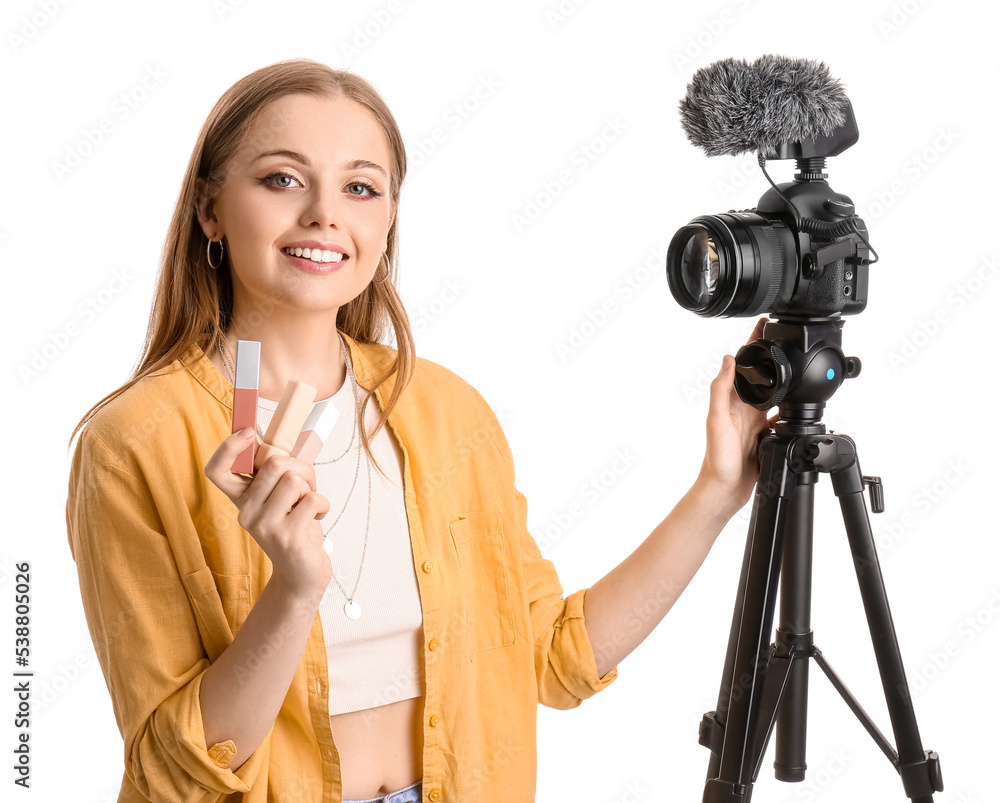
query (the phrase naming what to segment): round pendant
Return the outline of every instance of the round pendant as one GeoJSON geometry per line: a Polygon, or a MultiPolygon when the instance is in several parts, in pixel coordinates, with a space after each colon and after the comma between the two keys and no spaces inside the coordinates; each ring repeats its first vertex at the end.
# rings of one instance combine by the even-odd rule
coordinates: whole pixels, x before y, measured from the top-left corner
{"type": "Polygon", "coordinates": [[[333,550],[334,548],[331,540],[327,538],[324,540],[323,547],[328,555],[332,555],[333,550]]]}
{"type": "Polygon", "coordinates": [[[345,604],[344,609],[345,613],[350,619],[355,620],[359,619],[361,615],[361,608],[359,604],[352,600],[350,600],[345,604]]]}

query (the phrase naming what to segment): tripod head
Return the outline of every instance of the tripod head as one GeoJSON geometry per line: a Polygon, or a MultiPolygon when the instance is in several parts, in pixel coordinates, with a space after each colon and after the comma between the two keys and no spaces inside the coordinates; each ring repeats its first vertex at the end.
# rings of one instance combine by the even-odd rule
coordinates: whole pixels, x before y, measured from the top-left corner
{"type": "Polygon", "coordinates": [[[826,401],[833,396],[844,380],[858,376],[862,364],[857,357],[846,357],[841,349],[843,320],[838,319],[770,320],[765,324],[762,337],[742,347],[736,354],[736,376],[734,384],[741,399],[757,409],[766,411],[777,404],[781,420],[796,425],[819,424],[826,401]]]}

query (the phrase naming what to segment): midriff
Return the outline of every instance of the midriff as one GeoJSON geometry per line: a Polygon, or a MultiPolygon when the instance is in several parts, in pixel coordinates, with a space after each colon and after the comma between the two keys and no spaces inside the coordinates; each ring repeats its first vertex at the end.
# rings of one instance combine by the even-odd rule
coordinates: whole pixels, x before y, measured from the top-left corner
{"type": "Polygon", "coordinates": [[[420,696],[369,709],[330,716],[331,726],[340,757],[342,781],[342,799],[347,800],[363,800],[382,796],[412,784],[422,777],[423,732],[422,727],[424,697],[420,696]]]}

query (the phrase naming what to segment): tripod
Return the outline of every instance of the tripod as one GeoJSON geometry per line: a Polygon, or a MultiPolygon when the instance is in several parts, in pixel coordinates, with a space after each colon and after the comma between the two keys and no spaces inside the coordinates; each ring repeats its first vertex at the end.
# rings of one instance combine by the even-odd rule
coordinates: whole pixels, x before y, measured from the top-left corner
{"type": "Polygon", "coordinates": [[[862,476],[854,441],[842,434],[828,433],[820,418],[826,402],[844,379],[858,376],[861,363],[840,351],[842,320],[803,323],[767,322],[761,339],[745,346],[737,355],[737,390],[743,400],[765,411],[778,403],[780,422],[758,440],[759,475],[717,707],[703,716],[698,741],[712,750],[702,803],[748,803],[772,730],[776,729],[775,776],[782,781],[804,781],[809,657],[814,659],[901,776],[905,795],[916,803],[933,803],[933,792],[944,790],[937,753],[923,751],[864,501],[865,486],[870,490],[873,513],[883,511],[880,478],[862,476]],[[842,512],[895,739],[894,749],[813,643],[810,614],[814,488],[820,473],[829,473],[842,512]],[[773,644],[767,644],[780,581],[780,623],[773,644]]]}

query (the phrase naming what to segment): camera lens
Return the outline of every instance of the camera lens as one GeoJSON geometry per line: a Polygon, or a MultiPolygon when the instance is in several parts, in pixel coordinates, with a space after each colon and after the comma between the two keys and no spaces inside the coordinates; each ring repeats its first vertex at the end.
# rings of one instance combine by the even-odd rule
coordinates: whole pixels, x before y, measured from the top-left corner
{"type": "Polygon", "coordinates": [[[786,261],[795,264],[795,244],[788,229],[781,222],[769,220],[755,213],[744,212],[698,217],[676,233],[668,247],[667,260],[667,279],[672,294],[680,306],[706,317],[753,316],[769,311],[782,285],[786,261]]]}
{"type": "Polygon", "coordinates": [[[706,306],[716,290],[719,274],[719,261],[715,242],[706,230],[699,228],[689,235],[681,253],[679,269],[682,288],[687,297],[698,307],[706,306]]]}

